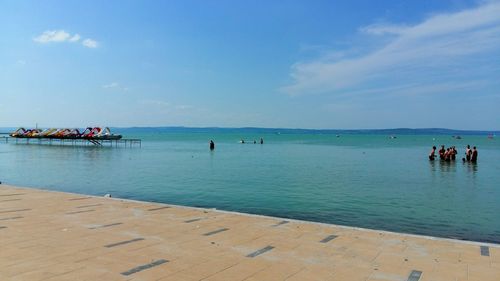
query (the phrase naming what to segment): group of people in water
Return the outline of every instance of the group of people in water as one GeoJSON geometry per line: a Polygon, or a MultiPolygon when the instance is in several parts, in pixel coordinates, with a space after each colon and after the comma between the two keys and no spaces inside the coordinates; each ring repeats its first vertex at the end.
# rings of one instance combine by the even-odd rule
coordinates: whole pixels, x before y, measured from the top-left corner
{"type": "MultiPolygon", "coordinates": [[[[260,144],[263,144],[264,143],[263,138],[260,138],[260,144]]],[[[240,141],[241,144],[244,144],[245,142],[244,138],[243,140],[242,138],[240,141]]],[[[255,144],[258,142],[255,140],[252,142],[255,144]]]]}
{"type": "MultiPolygon", "coordinates": [[[[445,150],[445,145],[442,145],[440,150],[438,152],[440,160],[442,160],[448,162],[453,161],[455,160],[458,153],[455,147],[456,146],[452,146],[446,149],[445,150]]],[[[472,150],[469,145],[467,145],[465,153],[465,157],[461,159],[464,162],[468,162],[477,163],[478,153],[476,146],[474,146],[472,150]]],[[[433,161],[436,157],[436,146],[433,146],[433,147],[429,155],[429,160],[433,161]]]]}
{"type": "MultiPolygon", "coordinates": [[[[209,147],[212,152],[215,148],[215,144],[212,139],[211,141],[210,139],[209,146],[209,147]]],[[[262,144],[264,143],[263,137],[262,139],[261,137],[259,143],[262,144]]],[[[240,142],[240,143],[244,144],[245,142],[242,138],[240,142]]],[[[252,142],[255,144],[258,142],[255,140],[252,142]]]]}

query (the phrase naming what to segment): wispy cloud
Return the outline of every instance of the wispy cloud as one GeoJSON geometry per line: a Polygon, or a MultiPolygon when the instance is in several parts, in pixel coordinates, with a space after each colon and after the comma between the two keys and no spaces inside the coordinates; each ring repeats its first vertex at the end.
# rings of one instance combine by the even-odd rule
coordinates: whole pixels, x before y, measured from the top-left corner
{"type": "Polygon", "coordinates": [[[120,84],[121,83],[116,82],[112,82],[107,84],[102,85],[102,88],[105,89],[112,89],[125,91],[129,91],[129,88],[120,84]]]}
{"type": "Polygon", "coordinates": [[[180,110],[188,110],[193,108],[193,106],[189,105],[177,105],[176,108],[180,110]]]}
{"type": "Polygon", "coordinates": [[[385,34],[401,35],[408,31],[410,27],[406,25],[399,25],[388,23],[383,24],[381,23],[376,23],[378,24],[374,24],[360,28],[359,31],[363,32],[364,33],[375,35],[387,35],[385,34]]]}
{"type": "Polygon", "coordinates": [[[163,100],[145,99],[144,100],[140,100],[138,103],[148,107],[152,110],[157,110],[163,113],[167,113],[178,112],[178,113],[190,110],[195,108],[191,105],[187,105],[185,104],[177,105],[163,100]]]}
{"type": "Polygon", "coordinates": [[[170,107],[171,105],[170,103],[165,101],[159,100],[153,100],[147,99],[145,100],[144,100],[139,101],[143,104],[148,105],[152,105],[162,107],[170,107]]]}
{"type": "Polygon", "coordinates": [[[40,35],[32,39],[36,42],[46,44],[44,43],[55,42],[63,42],[68,41],[71,37],[71,35],[63,30],[49,30],[45,31],[40,35]]]}
{"type": "Polygon", "coordinates": [[[71,42],[76,42],[80,40],[81,38],[79,34],[76,34],[72,36],[69,40],[71,42]]]}
{"type": "Polygon", "coordinates": [[[98,42],[92,39],[86,39],[85,40],[84,39],[82,43],[85,47],[92,48],[97,48],[98,46],[98,42]]]}
{"type": "Polygon", "coordinates": [[[446,82],[459,81],[465,77],[474,76],[479,76],[476,67],[481,68],[486,74],[488,66],[498,67],[498,60],[494,66],[488,54],[500,52],[500,1],[488,1],[475,8],[452,13],[434,15],[415,25],[397,24],[376,24],[360,28],[361,34],[365,36],[367,40],[383,42],[378,47],[362,54],[348,55],[339,56],[338,49],[311,61],[295,63],[291,69],[291,77],[293,81],[290,85],[283,87],[284,91],[291,95],[298,95],[312,93],[339,93],[351,90],[367,88],[384,88],[389,84],[394,86],[414,83],[418,87],[425,83],[425,87],[429,87],[433,84],[443,84],[443,78],[446,82]]]}
{"type": "Polygon", "coordinates": [[[106,84],[101,87],[107,89],[112,88],[116,88],[120,85],[116,82],[111,82],[113,83],[106,84]]]}
{"type": "MultiPolygon", "coordinates": [[[[33,41],[42,44],[53,43],[51,42],[57,43],[68,42],[73,43],[80,42],[81,36],[76,33],[72,35],[64,30],[48,30],[33,38],[33,41]]],[[[81,41],[82,45],[89,48],[97,48],[99,43],[92,39],[88,38],[81,41]]]]}

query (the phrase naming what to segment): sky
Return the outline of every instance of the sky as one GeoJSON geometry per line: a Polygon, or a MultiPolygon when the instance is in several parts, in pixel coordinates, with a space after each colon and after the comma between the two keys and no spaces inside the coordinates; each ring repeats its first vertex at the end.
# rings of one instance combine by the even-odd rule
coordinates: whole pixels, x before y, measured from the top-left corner
{"type": "Polygon", "coordinates": [[[419,128],[440,128],[490,130],[500,130],[500,0],[377,0],[297,1],[293,0],[133,1],[28,1],[0,0],[0,127],[84,127],[97,125],[122,127],[139,126],[239,127],[336,129],[419,128]]]}

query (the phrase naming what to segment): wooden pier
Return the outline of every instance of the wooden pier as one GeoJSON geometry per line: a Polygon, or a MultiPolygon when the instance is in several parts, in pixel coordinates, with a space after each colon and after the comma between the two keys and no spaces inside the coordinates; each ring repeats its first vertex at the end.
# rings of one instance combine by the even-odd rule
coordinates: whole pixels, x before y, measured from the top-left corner
{"type": "Polygon", "coordinates": [[[86,146],[119,147],[142,147],[142,139],[121,139],[117,140],[99,139],[69,139],[47,138],[18,138],[7,136],[0,136],[0,142],[4,143],[27,144],[54,145],[86,146]]]}

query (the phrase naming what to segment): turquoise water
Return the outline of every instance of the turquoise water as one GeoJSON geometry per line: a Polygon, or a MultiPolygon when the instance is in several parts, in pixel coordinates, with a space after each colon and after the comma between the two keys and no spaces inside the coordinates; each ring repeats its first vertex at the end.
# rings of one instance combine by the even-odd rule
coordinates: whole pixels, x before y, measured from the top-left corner
{"type": "Polygon", "coordinates": [[[465,136],[460,140],[444,135],[402,135],[392,140],[386,135],[368,135],[354,134],[337,137],[333,134],[297,134],[209,132],[160,132],[144,130],[137,131],[127,130],[125,137],[144,139],[141,148],[78,147],[50,145],[0,143],[0,180],[8,184],[97,195],[109,193],[116,197],[212,208],[401,232],[500,243],[500,143],[498,139],[488,139],[484,136],[465,136]],[[430,162],[427,158],[431,145],[454,145],[458,148],[460,160],[467,144],[479,146],[479,162],[475,165],[458,161],[452,163],[430,162]],[[216,149],[213,153],[207,149],[210,138],[216,142],[216,149]],[[252,143],[261,137],[265,140],[264,145],[252,143]],[[246,140],[246,144],[237,143],[242,138],[246,140]]]}

